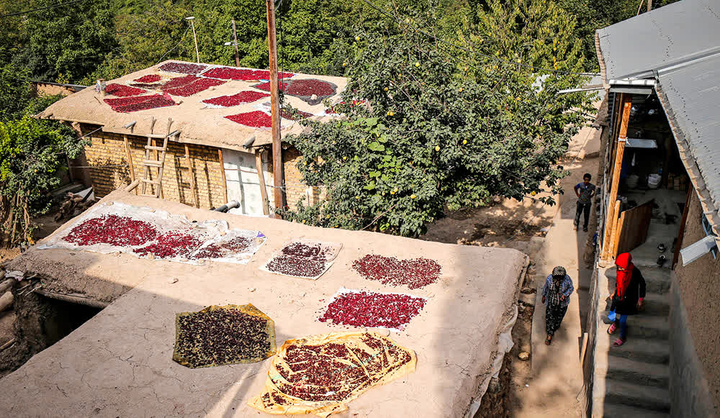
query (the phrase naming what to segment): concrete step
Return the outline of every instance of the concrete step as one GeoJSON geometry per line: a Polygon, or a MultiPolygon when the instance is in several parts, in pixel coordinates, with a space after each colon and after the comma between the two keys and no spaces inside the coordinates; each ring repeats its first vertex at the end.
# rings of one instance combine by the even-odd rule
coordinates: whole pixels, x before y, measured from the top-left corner
{"type": "MultiPolygon", "coordinates": [[[[669,366],[662,364],[656,364],[620,357],[610,356],[608,359],[608,368],[606,378],[630,383],[667,389],[669,386],[669,366]]],[[[614,346],[611,351],[615,348],[614,346]]]]}
{"type": "Polygon", "coordinates": [[[606,379],[606,385],[605,404],[620,404],[653,411],[666,412],[670,412],[670,401],[669,390],[661,388],[646,386],[610,379],[606,379]]]}
{"type": "MultiPolygon", "coordinates": [[[[669,326],[667,317],[649,316],[640,314],[630,316],[627,321],[628,327],[628,338],[640,338],[660,340],[667,340],[669,337],[669,326]]],[[[620,335],[618,330],[616,335],[620,335]]]]}
{"type": "Polygon", "coordinates": [[[670,416],[667,412],[652,411],[641,408],[626,405],[610,403],[605,402],[603,417],[608,418],[616,418],[620,417],[633,418],[666,418],[670,416]]]}
{"type": "MultiPolygon", "coordinates": [[[[608,354],[608,361],[612,361],[612,357],[617,357],[661,365],[665,365],[669,364],[669,345],[667,341],[648,339],[634,338],[628,340],[622,347],[610,347],[608,354]]],[[[611,336],[606,333],[598,337],[609,339],[610,346],[617,337],[616,335],[611,336]]]]}
{"type": "MultiPolygon", "coordinates": [[[[645,296],[643,310],[640,314],[634,316],[644,315],[647,316],[656,316],[666,318],[668,317],[670,308],[668,295],[661,295],[650,293],[645,296]]],[[[602,313],[604,321],[609,313],[607,308],[602,313]]],[[[609,324],[606,320],[605,322],[609,324]]]]}
{"type": "MultiPolygon", "coordinates": [[[[646,282],[646,293],[664,294],[668,292],[671,283],[669,269],[663,269],[644,267],[641,270],[646,282]]],[[[611,289],[614,289],[616,276],[616,269],[608,269],[605,274],[609,281],[609,285],[611,289]]]]}

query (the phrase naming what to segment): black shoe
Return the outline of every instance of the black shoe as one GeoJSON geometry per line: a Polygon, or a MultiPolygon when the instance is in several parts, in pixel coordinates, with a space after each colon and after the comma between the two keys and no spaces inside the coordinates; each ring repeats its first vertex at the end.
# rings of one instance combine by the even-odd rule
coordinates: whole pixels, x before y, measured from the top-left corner
{"type": "Polygon", "coordinates": [[[586,232],[588,232],[588,228],[587,227],[583,227],[583,231],[586,232]]]}

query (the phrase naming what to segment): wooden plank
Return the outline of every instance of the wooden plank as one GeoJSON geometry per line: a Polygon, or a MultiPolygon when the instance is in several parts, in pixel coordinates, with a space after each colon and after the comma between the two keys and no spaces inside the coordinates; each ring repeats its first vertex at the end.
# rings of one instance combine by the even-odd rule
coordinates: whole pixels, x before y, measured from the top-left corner
{"type": "Polygon", "coordinates": [[[261,196],[262,200],[262,207],[264,215],[269,215],[269,203],[263,169],[262,164],[262,150],[255,151],[255,161],[260,187],[261,196]]]}
{"type": "Polygon", "coordinates": [[[618,134],[618,140],[611,179],[611,186],[610,195],[607,202],[608,210],[608,214],[605,224],[606,227],[603,242],[602,260],[608,261],[610,254],[610,248],[612,244],[611,237],[611,229],[607,225],[614,225],[619,214],[615,210],[618,191],[623,158],[627,135],[632,100],[630,95],[623,94],[622,99],[622,117],[618,134]]]}
{"type": "Polygon", "coordinates": [[[127,135],[123,135],[125,150],[126,150],[126,154],[129,166],[129,174],[130,172],[131,183],[135,181],[135,176],[133,163],[131,155],[131,151],[128,138],[127,135]]]}
{"type": "MultiPolygon", "coordinates": [[[[283,164],[281,142],[279,93],[277,55],[276,44],[275,17],[275,4],[274,0],[266,0],[266,5],[268,36],[270,81],[271,105],[272,152],[273,170],[274,194],[274,201],[276,210],[284,207],[283,178],[283,164]]],[[[276,213],[275,217],[280,217],[276,213]]]]}
{"type": "Polygon", "coordinates": [[[687,219],[691,198],[694,191],[694,187],[692,183],[690,183],[686,197],[685,205],[684,206],[681,220],[677,238],[675,244],[675,248],[673,256],[672,265],[673,270],[679,259],[680,250],[682,246],[684,236],[685,226],[687,219]]]}
{"type": "MultiPolygon", "coordinates": [[[[616,254],[614,250],[617,248],[617,240],[619,235],[618,231],[622,228],[622,224],[624,219],[621,214],[618,218],[613,218],[611,222],[610,228],[610,234],[608,254],[610,258],[613,258],[616,254]]],[[[620,207],[621,203],[620,200],[616,200],[613,207],[614,213],[620,213],[620,207]]]]}
{"type": "Polygon", "coordinates": [[[189,174],[190,176],[191,192],[194,204],[195,207],[199,208],[199,198],[197,194],[197,188],[195,178],[195,174],[194,169],[190,155],[189,147],[186,143],[184,146],[186,163],[188,166],[189,174]]]}
{"type": "Polygon", "coordinates": [[[229,201],[226,177],[224,165],[224,160],[222,150],[221,148],[218,148],[218,152],[219,160],[221,171],[222,184],[224,192],[225,199],[225,203],[229,201]]]}
{"type": "Polygon", "coordinates": [[[621,226],[618,230],[615,247],[613,249],[613,255],[631,251],[646,241],[652,215],[652,210],[654,203],[654,199],[641,205],[629,210],[623,212],[621,216],[621,226]]]}

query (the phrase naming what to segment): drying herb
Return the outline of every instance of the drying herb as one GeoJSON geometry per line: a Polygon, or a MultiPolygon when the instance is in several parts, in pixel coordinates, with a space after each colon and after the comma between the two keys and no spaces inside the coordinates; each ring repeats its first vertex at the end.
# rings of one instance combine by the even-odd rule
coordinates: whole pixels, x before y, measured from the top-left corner
{"type": "Polygon", "coordinates": [[[441,266],[433,260],[421,258],[406,260],[399,260],[394,257],[386,257],[378,255],[367,255],[362,258],[353,262],[353,268],[361,274],[366,279],[379,281],[386,285],[399,286],[405,285],[412,289],[421,288],[437,281],[440,275],[441,270],[441,266]]]}
{"type": "Polygon", "coordinates": [[[160,70],[168,72],[173,72],[178,73],[195,75],[200,73],[208,67],[206,65],[186,63],[166,63],[159,67],[160,70]]]}
{"type": "Polygon", "coordinates": [[[178,314],[176,320],[176,342],[173,360],[190,368],[262,361],[275,353],[274,322],[252,305],[239,306],[229,305],[221,307],[212,306],[196,312],[178,314]]]}
{"type": "Polygon", "coordinates": [[[267,264],[266,268],[273,272],[292,276],[303,277],[314,277],[318,276],[324,271],[326,266],[325,259],[315,259],[304,257],[300,257],[289,255],[281,255],[275,257],[267,264]]]}
{"type": "Polygon", "coordinates": [[[74,227],[62,240],[82,246],[98,244],[106,244],[125,247],[141,245],[154,240],[158,234],[157,230],[149,223],[115,215],[105,215],[101,217],[89,219],[74,227]]]}
{"type": "Polygon", "coordinates": [[[318,320],[322,322],[359,327],[382,327],[394,329],[403,329],[410,321],[415,316],[421,311],[426,303],[425,299],[402,294],[383,294],[382,293],[364,292],[347,292],[339,294],[328,306],[325,312],[318,320]]]}
{"type": "Polygon", "coordinates": [[[245,252],[252,244],[252,240],[245,237],[237,237],[229,241],[221,244],[211,244],[203,248],[193,255],[192,259],[209,259],[224,258],[234,254],[245,252]]]}
{"type": "Polygon", "coordinates": [[[153,255],[156,258],[162,258],[187,257],[202,244],[202,240],[195,236],[183,231],[172,231],[162,234],[157,238],[157,242],[138,249],[132,250],[137,254],[141,256],[153,255]]]}
{"type": "Polygon", "coordinates": [[[177,105],[169,96],[159,95],[139,96],[104,100],[115,112],[125,113],[156,108],[177,105]]]}
{"type": "Polygon", "coordinates": [[[242,91],[234,95],[221,96],[204,100],[203,103],[219,106],[228,107],[235,106],[240,104],[253,102],[263,98],[267,98],[271,95],[249,90],[247,91],[242,91]]]}
{"type": "Polygon", "coordinates": [[[135,96],[146,93],[148,91],[138,88],[131,87],[119,84],[112,83],[106,86],[105,91],[108,94],[120,97],[135,96]]]}

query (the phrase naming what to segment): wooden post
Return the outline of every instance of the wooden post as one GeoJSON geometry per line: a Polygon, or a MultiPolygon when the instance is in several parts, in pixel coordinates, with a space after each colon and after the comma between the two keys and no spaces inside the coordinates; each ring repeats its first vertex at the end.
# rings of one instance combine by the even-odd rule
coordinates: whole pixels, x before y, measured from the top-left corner
{"type": "Polygon", "coordinates": [[[262,164],[262,150],[258,150],[255,154],[255,161],[259,182],[262,201],[262,209],[264,215],[269,215],[268,201],[268,197],[267,193],[266,186],[262,164]]]}
{"type": "Polygon", "coordinates": [[[199,208],[199,198],[196,193],[197,189],[195,180],[195,176],[191,158],[190,157],[189,146],[186,144],[184,144],[185,155],[186,163],[188,167],[188,170],[190,178],[191,192],[193,200],[195,207],[199,208]]]}
{"type": "Polygon", "coordinates": [[[125,149],[129,166],[129,170],[131,181],[132,182],[136,181],[135,180],[135,176],[132,158],[131,155],[131,151],[128,138],[127,135],[123,135],[125,149]]]}
{"type": "Polygon", "coordinates": [[[234,19],[232,19],[232,24],[234,41],[235,57],[236,63],[236,67],[240,67],[239,58],[239,54],[237,37],[236,30],[236,24],[234,19]]]}
{"type": "Polygon", "coordinates": [[[218,152],[221,171],[222,184],[224,192],[225,198],[225,203],[229,202],[228,193],[226,178],[224,166],[224,162],[222,150],[221,148],[218,148],[218,152]]]}
{"type": "Polygon", "coordinates": [[[616,200],[614,209],[616,214],[619,213],[620,215],[616,220],[613,225],[611,233],[611,237],[610,241],[611,245],[609,254],[610,258],[615,258],[618,253],[619,242],[621,237],[622,231],[625,221],[625,212],[624,212],[620,213],[620,209],[621,204],[620,200],[616,200]]]}
{"type": "Polygon", "coordinates": [[[694,191],[694,187],[692,183],[690,183],[688,190],[680,224],[680,226],[675,244],[675,246],[672,263],[673,270],[679,259],[680,250],[682,246],[684,234],[691,198],[694,191]]]}
{"type": "Polygon", "coordinates": [[[602,259],[606,261],[609,260],[610,249],[612,245],[611,234],[619,214],[619,210],[616,211],[616,204],[623,158],[627,135],[632,99],[630,95],[623,94],[621,105],[621,112],[622,117],[618,134],[618,140],[611,179],[611,184],[610,195],[607,202],[608,211],[608,215],[605,220],[605,227],[603,243],[602,259]]]}
{"type": "MultiPolygon", "coordinates": [[[[280,122],[279,95],[277,58],[274,8],[275,4],[274,0],[266,0],[268,32],[270,81],[271,105],[272,147],[272,153],[274,185],[274,202],[276,211],[284,208],[283,177],[283,164],[281,143],[280,122]]],[[[276,213],[275,217],[279,217],[276,213]]]]}

